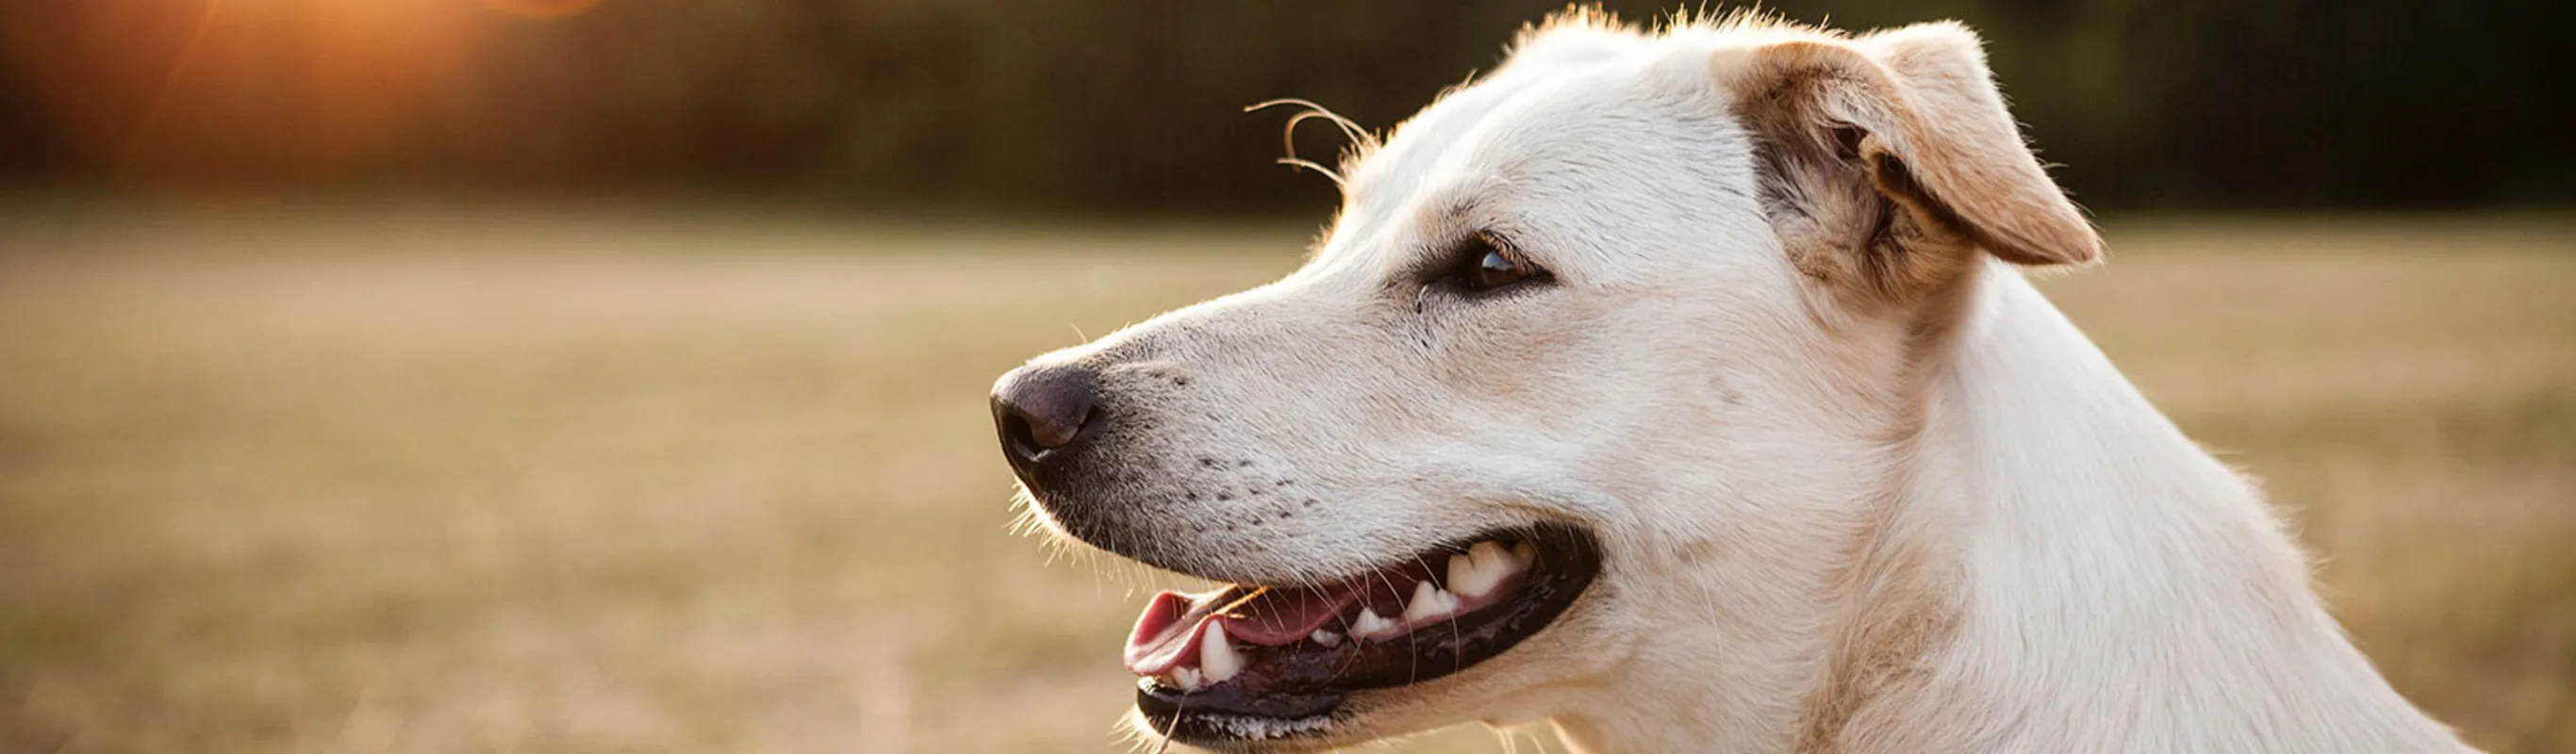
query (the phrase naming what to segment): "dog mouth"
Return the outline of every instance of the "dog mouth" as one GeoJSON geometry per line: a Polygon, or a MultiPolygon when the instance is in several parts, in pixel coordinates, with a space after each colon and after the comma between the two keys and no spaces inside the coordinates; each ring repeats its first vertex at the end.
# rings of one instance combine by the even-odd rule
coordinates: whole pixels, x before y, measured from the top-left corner
{"type": "Polygon", "coordinates": [[[1141,615],[1125,648],[1125,665],[1140,677],[1136,708],[1155,731],[1188,743],[1285,738],[1324,731],[1353,692],[1421,683],[1455,673],[1491,659],[1551,624],[1590,583],[1600,568],[1599,548],[1587,533],[1563,526],[1543,526],[1497,532],[1427,550],[1388,566],[1331,583],[1295,586],[1239,584],[1200,594],[1160,593],[1141,615]]]}

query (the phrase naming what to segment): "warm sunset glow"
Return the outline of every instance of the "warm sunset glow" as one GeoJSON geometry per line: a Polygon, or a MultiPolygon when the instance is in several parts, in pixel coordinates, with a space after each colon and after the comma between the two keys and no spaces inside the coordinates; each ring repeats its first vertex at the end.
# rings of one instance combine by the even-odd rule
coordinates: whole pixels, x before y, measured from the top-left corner
{"type": "Polygon", "coordinates": [[[128,179],[149,185],[180,185],[245,177],[290,187],[365,170],[402,142],[438,125],[426,117],[442,97],[455,98],[477,64],[477,50],[501,27],[569,16],[593,5],[593,0],[367,0],[89,0],[52,6],[43,22],[21,26],[9,42],[46,108],[76,141],[128,179]]]}
{"type": "Polygon", "coordinates": [[[544,18],[561,17],[581,12],[596,4],[599,0],[484,0],[490,5],[503,11],[544,18]]]}

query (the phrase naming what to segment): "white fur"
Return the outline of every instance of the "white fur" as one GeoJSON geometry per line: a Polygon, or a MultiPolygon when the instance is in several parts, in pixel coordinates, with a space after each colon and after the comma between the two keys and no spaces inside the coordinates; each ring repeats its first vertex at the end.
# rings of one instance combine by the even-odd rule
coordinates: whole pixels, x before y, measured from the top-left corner
{"type": "Polygon", "coordinates": [[[1924,460],[1943,482],[1918,491],[1912,505],[1956,507],[1960,526],[1941,535],[1956,538],[1967,586],[1965,622],[1921,686],[1882,698],[1853,731],[1854,737],[1922,742],[1926,750],[2031,751],[2427,751],[2459,748],[2448,732],[2417,712],[2379,677],[2313,597],[2301,558],[2248,483],[2188,440],[2143,398],[2089,341],[2015,271],[1999,263],[1989,267],[1974,318],[1958,345],[1956,368],[1941,384],[1924,460]]]}
{"type": "MultiPolygon", "coordinates": [[[[1094,541],[1118,552],[1215,578],[1278,584],[1344,577],[1454,538],[1505,525],[1572,521],[1598,534],[1608,562],[1599,580],[1557,624],[1493,660],[1433,682],[1357,694],[1341,716],[1295,745],[1335,745],[1477,719],[1506,724],[1547,719],[1583,751],[2027,751],[2443,751],[2463,745],[2390,689],[2317,601],[2302,559],[2250,485],[2184,437],[2013,267],[1979,262],[1964,321],[1929,374],[1907,368],[1907,323],[1840,306],[1790,262],[1756,197],[1752,143],[1709,74],[1710,55],[1787,34],[1762,25],[1692,26],[1653,37],[1577,22],[1530,40],[1504,69],[1436,103],[1350,169],[1348,203],[1313,262],[1278,283],[1178,311],[1041,361],[1094,366],[1121,421],[1151,416],[1153,430],[1121,438],[1128,476],[1101,489],[1122,513],[1094,541]],[[1479,230],[1506,237],[1559,277],[1552,287],[1475,302],[1418,288],[1409,272],[1479,230]],[[1871,629],[1891,624],[1890,604],[1919,604],[1932,624],[1864,679],[1836,658],[1869,657],[1871,629]],[[1836,689],[1849,690],[1842,719],[1823,714],[1836,689]]],[[[1069,513],[1063,501],[1038,500],[1051,524],[1069,513]]]]}

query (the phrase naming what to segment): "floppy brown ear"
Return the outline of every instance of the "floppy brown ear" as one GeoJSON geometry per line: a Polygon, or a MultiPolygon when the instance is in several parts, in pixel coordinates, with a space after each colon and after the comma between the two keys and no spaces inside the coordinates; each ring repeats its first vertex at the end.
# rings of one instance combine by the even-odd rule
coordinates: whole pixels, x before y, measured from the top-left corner
{"type": "Polygon", "coordinates": [[[1824,277],[1854,276],[1882,293],[1901,293],[1956,271],[1979,249],[2024,266],[2087,263],[2100,257],[2099,235],[2047,174],[2021,139],[1988,72],[1974,33],[1956,24],[1924,24],[1851,40],[1817,37],[1720,52],[1711,67],[1734,98],[1737,115],[1755,135],[1767,209],[1806,271],[1824,277]]]}

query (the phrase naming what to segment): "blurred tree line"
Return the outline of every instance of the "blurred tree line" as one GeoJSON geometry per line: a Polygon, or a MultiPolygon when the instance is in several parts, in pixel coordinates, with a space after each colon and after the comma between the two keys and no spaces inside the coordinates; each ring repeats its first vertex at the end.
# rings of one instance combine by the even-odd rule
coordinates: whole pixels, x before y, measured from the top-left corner
{"type": "MultiPolygon", "coordinates": [[[[211,190],[346,191],[726,192],[813,197],[871,207],[1078,212],[1313,212],[1332,203],[1330,184],[1273,166],[1287,109],[1245,114],[1244,105],[1276,97],[1310,98],[1377,130],[1389,127],[1474,70],[1492,67],[1514,31],[1562,5],[1544,0],[1222,2],[1030,0],[261,0],[16,0],[0,15],[10,52],[0,88],[0,181],[23,186],[139,183],[211,190]]],[[[2576,200],[2576,48],[2561,37],[2576,19],[2559,0],[1928,0],[1773,1],[1766,6],[1790,18],[1855,29],[1956,17],[1981,30],[2018,117],[2079,200],[2093,207],[2443,206],[2576,200]]],[[[1325,160],[1341,147],[1331,128],[1315,126],[1298,137],[1304,155],[1325,160]]],[[[1655,19],[1676,5],[1608,2],[1629,20],[1655,19]]]]}

